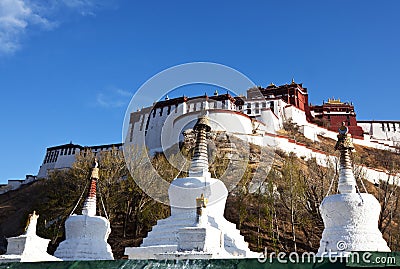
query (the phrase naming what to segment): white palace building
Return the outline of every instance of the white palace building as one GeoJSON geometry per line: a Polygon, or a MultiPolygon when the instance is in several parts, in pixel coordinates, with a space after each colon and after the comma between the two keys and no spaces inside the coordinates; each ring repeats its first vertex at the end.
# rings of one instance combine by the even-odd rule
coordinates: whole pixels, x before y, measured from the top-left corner
{"type": "MultiPolygon", "coordinates": [[[[277,135],[276,131],[282,129],[284,122],[290,121],[297,125],[304,136],[313,141],[318,141],[318,136],[322,136],[336,139],[336,132],[343,122],[347,126],[355,144],[386,150],[398,150],[400,143],[400,121],[357,121],[353,104],[334,99],[329,99],[321,105],[310,105],[308,99],[308,89],[292,80],[290,84],[277,86],[272,83],[268,86],[248,89],[246,96],[233,96],[229,94],[220,94],[216,91],[212,96],[181,97],[162,100],[157,102],[150,106],[131,113],[128,130],[124,143],[145,145],[153,153],[165,150],[183,140],[183,131],[193,127],[198,117],[207,111],[213,130],[227,132],[249,142],[260,145],[265,145],[267,138],[273,137],[277,146],[286,151],[293,151],[300,156],[304,156],[310,153],[314,154],[323,154],[305,148],[288,137],[284,137],[277,135]]],[[[122,149],[123,143],[93,146],[83,146],[71,143],[47,148],[44,159],[37,176],[31,176],[26,180],[22,180],[0,187],[0,193],[16,188],[20,185],[38,178],[46,178],[49,171],[56,169],[66,169],[71,167],[78,153],[83,150],[89,149],[96,153],[113,148],[122,149]]]]}

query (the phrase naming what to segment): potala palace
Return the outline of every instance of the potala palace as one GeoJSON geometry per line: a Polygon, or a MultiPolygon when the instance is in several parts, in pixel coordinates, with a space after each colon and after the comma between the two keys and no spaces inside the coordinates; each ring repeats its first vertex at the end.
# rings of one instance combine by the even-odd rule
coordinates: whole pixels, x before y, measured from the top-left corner
{"type": "MultiPolygon", "coordinates": [[[[336,139],[336,131],[344,121],[354,139],[353,143],[369,147],[386,150],[397,150],[400,142],[400,121],[357,121],[354,107],[352,103],[342,102],[338,99],[329,99],[321,105],[311,105],[308,100],[308,90],[303,85],[292,80],[290,84],[277,86],[272,83],[268,86],[248,89],[246,96],[233,96],[229,94],[219,94],[217,89],[211,97],[206,95],[190,97],[166,98],[147,107],[131,112],[130,116],[128,132],[125,136],[125,143],[145,145],[152,152],[162,152],[183,140],[183,131],[193,127],[199,115],[207,110],[213,130],[227,132],[249,142],[260,145],[270,144],[273,139],[274,146],[288,152],[295,152],[298,156],[315,157],[326,157],[325,153],[310,149],[288,137],[277,135],[277,130],[283,129],[283,123],[289,121],[297,125],[304,136],[317,143],[319,136],[336,139]]],[[[8,185],[2,185],[2,192],[17,188],[22,184],[29,182],[38,178],[46,178],[49,170],[70,168],[75,160],[75,156],[81,151],[88,149],[96,153],[113,148],[122,149],[122,143],[90,146],[83,146],[71,143],[47,148],[44,160],[36,176],[29,176],[24,180],[10,180],[8,185]]],[[[371,176],[376,178],[380,174],[370,169],[371,176]]]]}
{"type": "MultiPolygon", "coordinates": [[[[209,170],[207,135],[213,129],[208,115],[198,116],[193,129],[197,137],[188,177],[176,178],[171,182],[168,192],[171,210],[170,216],[157,222],[139,247],[125,247],[125,254],[131,260],[193,260],[262,258],[263,253],[257,253],[250,250],[247,243],[234,224],[225,219],[224,213],[228,190],[221,180],[211,177],[209,170]]],[[[374,251],[382,253],[391,251],[378,228],[378,220],[381,209],[379,202],[373,195],[359,192],[352,168],[350,153],[354,148],[348,126],[343,122],[338,131],[335,149],[340,152],[338,189],[339,193],[325,196],[319,208],[325,227],[320,242],[320,246],[317,257],[345,257],[356,251],[374,251]]],[[[90,179],[90,188],[80,216],[72,212],[65,223],[66,238],[59,245],[53,256],[48,254],[46,249],[50,240],[35,235],[38,216],[35,211],[29,217],[25,233],[19,236],[8,238],[7,252],[0,256],[0,263],[99,260],[114,260],[112,250],[107,240],[111,231],[109,219],[96,215],[96,195],[97,183],[100,177],[97,159],[95,156],[90,179]]]]}
{"type": "MultiPolygon", "coordinates": [[[[147,146],[150,152],[164,152],[178,146],[188,132],[194,133],[195,144],[187,177],[174,177],[168,188],[171,215],[158,221],[139,246],[126,246],[124,252],[129,260],[174,260],[251,259],[262,258],[262,253],[253,252],[235,224],[227,220],[224,215],[229,188],[221,179],[211,176],[209,168],[209,141],[213,132],[226,132],[244,141],[263,146],[272,146],[305,158],[314,158],[322,164],[325,158],[336,158],[338,162],[338,193],[327,194],[319,206],[324,228],[320,241],[317,257],[348,257],[354,252],[366,251],[387,254],[391,251],[378,226],[381,205],[373,195],[366,192],[361,193],[354,175],[351,153],[354,149],[354,143],[370,147],[392,151],[398,149],[400,122],[367,122],[357,123],[354,105],[331,99],[319,106],[313,106],[308,103],[307,89],[293,81],[288,85],[276,86],[272,84],[266,88],[249,89],[246,96],[235,97],[217,92],[212,96],[183,97],[164,100],[130,114],[128,132],[125,137],[125,145],[135,144],[147,146]],[[309,148],[289,137],[279,135],[278,130],[282,129],[285,122],[291,122],[297,125],[306,138],[316,142],[323,136],[337,140],[334,150],[339,151],[339,156],[334,156],[322,151],[309,148]]],[[[81,214],[75,214],[76,205],[65,222],[65,240],[60,243],[53,256],[47,253],[48,240],[35,234],[38,216],[35,212],[29,216],[25,231],[22,235],[8,238],[7,252],[0,256],[0,263],[21,262],[38,262],[114,260],[111,247],[107,241],[112,229],[106,212],[104,217],[96,215],[98,182],[103,180],[97,157],[93,157],[89,188],[81,214]]],[[[70,143],[48,148],[37,178],[46,178],[51,170],[70,168],[79,152],[89,150],[96,154],[115,148],[122,151],[123,144],[115,144],[87,147],[70,143]]],[[[383,178],[386,172],[367,168],[366,179],[383,178]]],[[[77,206],[85,193],[86,186],[78,201],[77,206]]]]}

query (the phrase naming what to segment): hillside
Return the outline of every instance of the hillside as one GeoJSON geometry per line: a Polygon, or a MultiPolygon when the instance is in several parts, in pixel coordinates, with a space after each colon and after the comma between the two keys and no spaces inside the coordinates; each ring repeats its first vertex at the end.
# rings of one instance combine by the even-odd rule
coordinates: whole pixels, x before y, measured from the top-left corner
{"type": "MultiPolygon", "coordinates": [[[[213,134],[209,143],[211,162],[210,169],[211,173],[222,180],[231,190],[226,204],[225,217],[238,226],[253,251],[263,251],[265,246],[271,251],[317,251],[323,228],[323,224],[318,209],[320,203],[327,193],[334,193],[336,185],[331,186],[332,179],[337,180],[335,164],[328,164],[328,168],[318,166],[315,160],[305,160],[281,151],[273,151],[250,144],[246,145],[239,139],[222,132],[213,134]],[[234,163],[232,171],[238,171],[240,163],[234,161],[244,157],[247,147],[250,161],[245,168],[244,177],[237,183],[235,179],[235,172],[223,174],[230,160],[234,163]],[[264,170],[262,181],[257,181],[258,185],[254,188],[254,173],[264,170]],[[253,192],[248,192],[251,183],[253,192]]],[[[51,254],[64,237],[63,224],[76,204],[87,183],[88,173],[93,156],[89,154],[80,156],[71,170],[54,172],[47,181],[38,181],[0,196],[0,234],[3,238],[18,235],[23,232],[28,214],[35,210],[39,213],[38,235],[52,240],[48,250],[51,254]]],[[[143,177],[147,171],[138,168],[134,175],[128,175],[121,153],[112,152],[101,156],[101,172],[100,193],[105,202],[112,228],[109,242],[112,247],[115,258],[122,258],[125,246],[138,246],[156,221],[169,216],[169,208],[165,205],[155,202],[139,189],[132,177],[143,177]]],[[[392,250],[400,250],[400,231],[398,227],[400,211],[398,207],[399,191],[397,187],[382,182],[376,186],[364,180],[360,174],[357,179],[362,192],[363,186],[377,197],[383,207],[379,226],[392,250]]],[[[357,147],[357,154],[354,161],[385,169],[397,170],[399,155],[361,147],[357,147]]],[[[176,175],[185,176],[185,172],[180,172],[169,164],[164,155],[157,155],[151,162],[161,172],[165,179],[171,181],[176,175]]],[[[319,143],[312,143],[296,133],[296,140],[315,148],[334,154],[332,148],[336,141],[321,138],[319,143]]],[[[188,134],[181,150],[189,156],[194,142],[192,134],[188,134]]],[[[98,214],[104,215],[104,209],[98,205],[98,214]]],[[[75,211],[79,213],[82,205],[82,199],[75,211]]],[[[282,130],[282,134],[290,134],[291,130],[282,130]]]]}

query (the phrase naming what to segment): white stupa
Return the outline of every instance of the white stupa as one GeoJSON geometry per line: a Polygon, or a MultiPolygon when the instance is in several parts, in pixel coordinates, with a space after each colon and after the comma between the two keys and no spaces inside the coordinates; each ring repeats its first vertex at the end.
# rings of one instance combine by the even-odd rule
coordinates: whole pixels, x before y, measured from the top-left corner
{"type": "Polygon", "coordinates": [[[29,217],[27,226],[24,234],[16,237],[12,237],[7,239],[8,243],[6,255],[0,255],[0,262],[31,262],[54,261],[59,261],[61,260],[47,253],[47,248],[50,240],[42,238],[36,235],[36,230],[37,220],[39,216],[35,211],[29,217]]]}
{"type": "Polygon", "coordinates": [[[353,251],[372,251],[389,252],[390,250],[387,244],[378,228],[378,220],[381,208],[379,203],[373,195],[366,193],[358,193],[356,186],[356,181],[352,169],[350,155],[350,151],[354,149],[351,141],[351,137],[348,133],[348,128],[343,124],[339,131],[338,140],[335,149],[340,151],[340,161],[338,190],[341,194],[330,195],[324,198],[320,206],[320,210],[323,220],[325,228],[323,232],[318,253],[319,256],[338,255],[348,255],[353,251]]]}
{"type": "Polygon", "coordinates": [[[99,178],[99,170],[97,161],[95,159],[95,164],[91,176],[90,190],[82,210],[82,215],[72,215],[65,221],[65,229],[66,237],[65,241],[61,242],[54,254],[57,257],[63,260],[113,260],[113,254],[110,245],[106,242],[111,231],[108,219],[100,216],[96,216],[96,191],[97,181],[99,178]]]}
{"type": "Polygon", "coordinates": [[[130,259],[198,259],[231,258],[239,258],[258,257],[259,254],[251,251],[234,224],[226,220],[223,215],[228,192],[223,182],[217,179],[212,178],[208,170],[208,160],[206,134],[211,130],[207,116],[199,118],[194,128],[196,132],[196,144],[188,178],[176,178],[169,187],[169,197],[171,208],[171,216],[163,220],[159,220],[143,241],[140,247],[125,247],[125,254],[130,259]]]}

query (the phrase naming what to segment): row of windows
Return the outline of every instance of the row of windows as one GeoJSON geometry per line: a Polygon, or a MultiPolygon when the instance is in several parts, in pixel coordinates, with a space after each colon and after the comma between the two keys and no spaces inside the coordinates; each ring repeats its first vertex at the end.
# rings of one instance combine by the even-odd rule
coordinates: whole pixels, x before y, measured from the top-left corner
{"type": "Polygon", "coordinates": [[[76,149],[74,148],[64,148],[59,150],[47,152],[45,158],[44,163],[49,163],[56,162],[58,158],[59,155],[74,155],[76,149]]]}
{"type": "MultiPolygon", "coordinates": [[[[199,103],[188,104],[188,112],[197,111],[197,109],[202,110],[206,107],[205,106],[204,102],[200,102],[200,108],[198,105],[199,103]]],[[[225,101],[227,100],[222,100],[221,103],[221,108],[224,109],[234,109],[234,105],[232,103],[225,101]]],[[[218,108],[217,103],[215,102],[209,102],[208,107],[209,105],[209,109],[214,109],[218,108]]],[[[164,111],[164,107],[161,107],[159,111],[159,116],[163,116],[164,111]]],[[[168,116],[171,112],[171,106],[168,106],[166,110],[167,110],[167,114],[168,116]]],[[[153,118],[155,118],[157,111],[158,110],[154,109],[152,115],[153,118]]],[[[175,111],[173,112],[177,113],[178,109],[178,104],[175,105],[175,111]]]]}
{"type": "Polygon", "coordinates": [[[254,104],[254,114],[259,114],[261,110],[259,109],[264,108],[265,108],[269,107],[273,112],[274,110],[274,102],[260,102],[262,103],[255,102],[257,103],[247,103],[247,108],[245,112],[247,115],[253,114],[252,105],[253,104],[254,104]]]}
{"type": "MultiPolygon", "coordinates": [[[[76,151],[77,148],[63,148],[59,150],[53,150],[49,152],[47,152],[45,158],[44,163],[49,163],[56,162],[58,158],[59,155],[75,155],[76,151]]],[[[97,148],[92,151],[96,154],[97,154],[97,152],[108,150],[110,150],[113,148],[111,147],[100,147],[102,148],[97,148]]]]}
{"type": "Polygon", "coordinates": [[[44,163],[56,162],[59,154],[59,151],[50,151],[52,152],[47,152],[44,163]]]}
{"type": "Polygon", "coordinates": [[[259,107],[266,108],[268,103],[269,106],[270,104],[270,102],[264,102],[258,103],[260,102],[256,102],[254,103],[247,103],[247,108],[252,108],[252,104],[254,104],[255,109],[256,108],[261,108],[259,107]]]}
{"type": "Polygon", "coordinates": [[[394,132],[398,130],[400,131],[400,123],[398,123],[398,128],[396,128],[396,124],[395,123],[381,123],[382,132],[383,131],[394,131],[394,132]],[[385,129],[385,124],[386,124],[386,128],[385,129]],[[392,125],[392,128],[389,126],[392,125]]]}
{"type": "MultiPolygon", "coordinates": [[[[349,123],[350,121],[350,115],[346,115],[346,119],[349,123]]],[[[327,119],[330,120],[331,118],[331,115],[327,115],[327,119]]],[[[334,115],[332,117],[337,118],[338,118],[338,117],[339,116],[334,115]]],[[[341,117],[340,115],[339,118],[340,116],[341,117]]]]}
{"type": "Polygon", "coordinates": [[[330,113],[331,111],[340,112],[347,112],[345,113],[353,112],[353,110],[351,110],[348,108],[345,109],[345,110],[341,108],[328,108],[327,111],[327,113],[330,113]]]}
{"type": "MultiPolygon", "coordinates": [[[[167,114],[168,116],[171,112],[171,106],[168,106],[167,109],[167,114]]],[[[159,115],[162,116],[163,114],[164,107],[163,109],[163,106],[160,110],[159,115]]],[[[175,107],[175,113],[177,113],[178,108],[178,104],[176,104],[175,107]]],[[[154,109],[153,112],[153,119],[156,115],[156,109],[154,109]]]]}
{"type": "Polygon", "coordinates": [[[61,154],[59,155],[68,155],[75,154],[75,148],[63,148],[65,149],[61,149],[61,154]]]}

